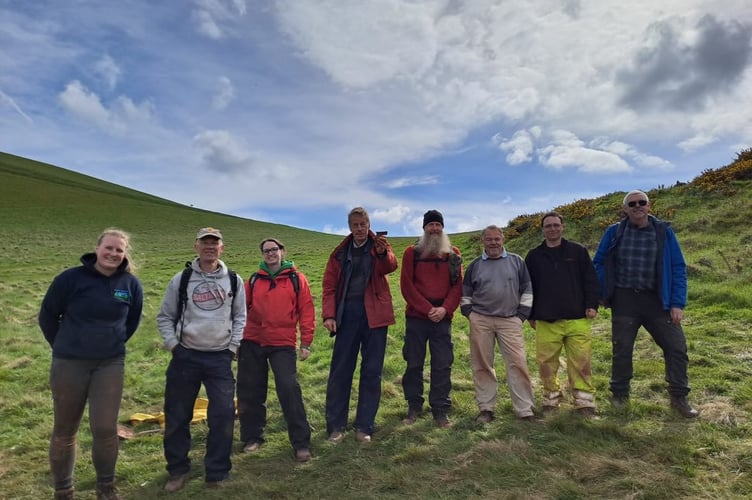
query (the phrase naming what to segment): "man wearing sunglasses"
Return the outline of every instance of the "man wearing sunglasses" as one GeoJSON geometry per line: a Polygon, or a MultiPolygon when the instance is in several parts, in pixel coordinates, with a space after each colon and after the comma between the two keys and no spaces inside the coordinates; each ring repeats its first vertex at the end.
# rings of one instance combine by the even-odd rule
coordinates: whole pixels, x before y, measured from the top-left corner
{"type": "Polygon", "coordinates": [[[623,201],[624,219],[606,229],[593,260],[600,283],[602,304],[612,309],[612,370],[610,384],[612,406],[617,408],[625,406],[628,402],[631,381],[633,374],[633,347],[640,326],[644,327],[664,352],[665,372],[672,407],[685,418],[697,418],[698,412],[688,403],[687,396],[690,391],[687,372],[688,365],[687,344],[681,323],[687,298],[687,278],[685,261],[675,234],[669,224],[651,215],[648,195],[638,190],[628,192],[623,201]]]}

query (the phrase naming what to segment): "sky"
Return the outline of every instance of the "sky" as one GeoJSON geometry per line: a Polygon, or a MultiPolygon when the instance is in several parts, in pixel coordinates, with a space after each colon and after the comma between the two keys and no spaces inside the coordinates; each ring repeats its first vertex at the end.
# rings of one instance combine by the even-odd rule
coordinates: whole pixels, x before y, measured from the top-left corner
{"type": "Polygon", "coordinates": [[[449,233],[478,230],[490,224],[505,225],[517,215],[544,212],[575,200],[690,181],[706,169],[727,165],[752,144],[752,3],[748,0],[249,0],[66,0],[0,0],[0,151],[45,162],[188,205],[247,218],[337,234],[347,234],[347,212],[357,205],[368,209],[372,228],[397,236],[420,235],[424,211],[440,209],[449,233]]]}

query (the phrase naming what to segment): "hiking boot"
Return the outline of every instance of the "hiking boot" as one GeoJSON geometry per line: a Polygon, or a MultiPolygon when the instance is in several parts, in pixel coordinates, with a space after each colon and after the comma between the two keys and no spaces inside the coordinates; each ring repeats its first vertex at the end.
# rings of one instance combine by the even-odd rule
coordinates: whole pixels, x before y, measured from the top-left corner
{"type": "Polygon", "coordinates": [[[494,419],[494,415],[492,411],[484,410],[482,410],[477,417],[476,420],[477,423],[486,424],[491,423],[494,419]]]}
{"type": "Polygon", "coordinates": [[[402,421],[402,425],[413,425],[417,420],[420,416],[421,412],[419,409],[413,408],[409,408],[407,415],[402,421]]]}
{"type": "Polygon", "coordinates": [[[446,414],[437,414],[434,418],[434,419],[436,426],[442,429],[450,429],[452,428],[452,424],[448,418],[446,414]]]}
{"type": "Polygon", "coordinates": [[[214,481],[205,481],[205,488],[210,489],[219,489],[225,487],[229,480],[228,478],[224,478],[226,479],[222,479],[214,481]]]}
{"type": "Polygon", "coordinates": [[[114,482],[108,482],[104,483],[97,483],[96,488],[96,496],[97,500],[121,500],[121,497],[119,496],[115,487],[114,482]]]}
{"type": "Polygon", "coordinates": [[[261,446],[261,442],[249,441],[244,445],[243,450],[242,448],[243,453],[250,453],[255,452],[259,450],[261,446]]]}
{"type": "Polygon", "coordinates": [[[539,417],[534,414],[530,414],[532,415],[528,415],[521,417],[518,418],[520,421],[532,423],[536,423],[541,421],[539,417]]]}
{"type": "Polygon", "coordinates": [[[344,438],[344,432],[340,431],[334,431],[329,435],[328,440],[330,442],[336,444],[340,443],[344,438]]]}
{"type": "Polygon", "coordinates": [[[190,474],[186,473],[173,476],[170,476],[163,489],[167,492],[175,492],[181,490],[184,486],[190,474]]]}
{"type": "Polygon", "coordinates": [[[365,432],[361,431],[357,431],[355,435],[355,439],[358,443],[365,444],[370,443],[372,439],[371,435],[370,435],[365,432]]]}
{"type": "Polygon", "coordinates": [[[559,409],[559,406],[551,406],[545,405],[542,407],[542,411],[544,415],[552,415],[557,413],[559,409]]]}
{"type": "Polygon", "coordinates": [[[700,413],[692,407],[689,403],[686,396],[671,396],[671,407],[684,417],[687,418],[696,418],[700,413]]]}
{"type": "Polygon", "coordinates": [[[620,409],[624,408],[628,405],[629,401],[629,396],[625,395],[612,395],[610,399],[611,406],[615,409],[620,409]]]}
{"type": "Polygon", "coordinates": [[[72,487],[70,488],[56,490],[54,494],[54,500],[72,500],[75,498],[74,493],[74,488],[72,487]]]}
{"type": "Polygon", "coordinates": [[[596,420],[600,417],[597,416],[595,408],[591,407],[582,407],[575,409],[576,413],[584,419],[591,420],[596,420]]]}
{"type": "Polygon", "coordinates": [[[311,460],[312,456],[310,451],[306,448],[302,448],[295,451],[295,457],[296,461],[303,463],[309,462],[311,460]]]}

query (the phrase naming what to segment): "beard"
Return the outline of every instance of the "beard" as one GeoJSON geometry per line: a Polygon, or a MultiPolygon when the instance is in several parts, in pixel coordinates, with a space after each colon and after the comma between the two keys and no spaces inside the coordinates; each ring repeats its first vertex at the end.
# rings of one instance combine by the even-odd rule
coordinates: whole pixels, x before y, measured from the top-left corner
{"type": "Polygon", "coordinates": [[[414,246],[423,257],[431,256],[436,257],[440,257],[447,254],[452,251],[450,240],[448,236],[444,232],[437,234],[424,234],[414,246]]]}

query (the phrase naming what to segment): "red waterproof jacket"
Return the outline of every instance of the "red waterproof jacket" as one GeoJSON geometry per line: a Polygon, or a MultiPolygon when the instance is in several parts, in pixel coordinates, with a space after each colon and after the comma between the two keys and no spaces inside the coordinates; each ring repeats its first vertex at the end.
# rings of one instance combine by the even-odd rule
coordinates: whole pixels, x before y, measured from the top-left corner
{"type": "MultiPolygon", "coordinates": [[[[414,246],[408,246],[403,255],[400,281],[402,294],[406,302],[406,316],[427,319],[429,311],[434,307],[443,307],[447,310],[445,318],[451,320],[454,312],[458,308],[462,293],[462,278],[461,267],[457,281],[451,285],[448,258],[422,257],[416,259],[414,246]]],[[[459,249],[453,245],[452,249],[456,255],[461,255],[459,249]]]]}
{"type": "Polygon", "coordinates": [[[271,277],[265,269],[259,269],[257,278],[251,291],[250,278],[245,283],[247,318],[242,339],[254,341],[262,346],[289,346],[296,347],[298,326],[300,330],[300,344],[310,346],[313,341],[315,325],[315,308],[308,281],[304,274],[298,271],[299,290],[296,294],[290,275],[294,267],[280,271],[275,277],[271,277]]]}
{"type": "MultiPolygon", "coordinates": [[[[392,298],[387,276],[398,268],[398,263],[390,245],[388,243],[385,255],[377,255],[374,249],[370,250],[373,264],[364,297],[365,307],[369,328],[377,328],[394,324],[395,322],[392,298]]],[[[352,241],[352,234],[346,237],[335,249],[329,257],[323,279],[322,318],[325,320],[329,318],[335,319],[341,325],[342,303],[346,270],[344,264],[347,257],[347,250],[352,241]]],[[[376,234],[369,230],[369,239],[373,241],[376,234]]]]}

